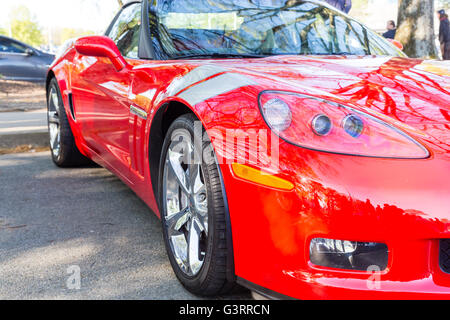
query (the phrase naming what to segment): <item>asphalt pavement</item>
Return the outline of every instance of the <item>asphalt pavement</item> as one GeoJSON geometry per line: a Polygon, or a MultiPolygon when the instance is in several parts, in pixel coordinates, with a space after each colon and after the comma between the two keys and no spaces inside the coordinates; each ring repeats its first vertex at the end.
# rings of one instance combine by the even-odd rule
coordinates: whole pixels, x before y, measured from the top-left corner
{"type": "Polygon", "coordinates": [[[38,110],[27,112],[0,112],[0,155],[4,149],[13,149],[20,146],[27,145],[33,146],[35,148],[44,147],[48,146],[49,142],[47,124],[47,116],[45,109],[38,110]]]}
{"type": "Polygon", "coordinates": [[[0,113],[0,135],[17,134],[22,133],[26,133],[47,132],[47,120],[46,109],[27,112],[4,112],[0,113]]]}
{"type": "MultiPolygon", "coordinates": [[[[96,167],[72,169],[59,169],[52,164],[49,152],[0,156],[0,299],[200,299],[185,290],[177,280],[168,261],[163,243],[160,221],[130,189],[105,169],[96,167]]],[[[250,295],[245,293],[232,296],[219,297],[219,299],[249,299],[250,295]]]]}

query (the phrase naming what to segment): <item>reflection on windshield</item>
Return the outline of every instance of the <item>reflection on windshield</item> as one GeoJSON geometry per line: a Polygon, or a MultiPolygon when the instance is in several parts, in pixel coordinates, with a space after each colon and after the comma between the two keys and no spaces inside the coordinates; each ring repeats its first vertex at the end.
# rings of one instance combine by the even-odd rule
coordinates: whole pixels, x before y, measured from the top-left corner
{"type": "Polygon", "coordinates": [[[189,55],[239,54],[256,55],[285,55],[314,54],[327,55],[331,54],[358,55],[403,56],[401,52],[387,41],[347,16],[330,8],[312,1],[288,0],[160,0],[150,7],[150,22],[153,40],[159,54],[168,58],[189,55]]]}

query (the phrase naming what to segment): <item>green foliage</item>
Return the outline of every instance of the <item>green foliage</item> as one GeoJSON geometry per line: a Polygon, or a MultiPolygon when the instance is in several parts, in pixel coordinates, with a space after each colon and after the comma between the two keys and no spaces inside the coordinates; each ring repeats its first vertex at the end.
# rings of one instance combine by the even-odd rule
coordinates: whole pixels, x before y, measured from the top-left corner
{"type": "Polygon", "coordinates": [[[352,3],[352,10],[356,10],[357,11],[366,9],[368,5],[369,1],[370,0],[353,0],[352,3]]]}
{"type": "Polygon", "coordinates": [[[369,0],[353,0],[352,3],[352,8],[350,12],[350,15],[356,18],[361,21],[364,21],[367,17],[368,15],[367,8],[369,4],[369,0]]]}
{"type": "Polygon", "coordinates": [[[3,28],[0,27],[0,35],[4,35],[7,36],[8,34],[7,30],[3,28]]]}
{"type": "Polygon", "coordinates": [[[44,40],[43,36],[42,31],[39,25],[36,21],[35,17],[33,17],[29,9],[22,5],[14,8],[11,12],[11,29],[13,38],[17,39],[31,45],[36,46],[43,44],[44,40]]]}
{"type": "Polygon", "coordinates": [[[96,33],[95,32],[91,30],[87,30],[70,28],[52,28],[51,33],[52,43],[57,46],[61,45],[67,41],[67,40],[84,36],[94,35],[96,33]]]}
{"type": "Polygon", "coordinates": [[[83,36],[87,36],[95,34],[93,31],[88,31],[77,29],[67,28],[63,28],[61,31],[61,43],[63,43],[68,40],[70,39],[77,38],[83,36]]]}

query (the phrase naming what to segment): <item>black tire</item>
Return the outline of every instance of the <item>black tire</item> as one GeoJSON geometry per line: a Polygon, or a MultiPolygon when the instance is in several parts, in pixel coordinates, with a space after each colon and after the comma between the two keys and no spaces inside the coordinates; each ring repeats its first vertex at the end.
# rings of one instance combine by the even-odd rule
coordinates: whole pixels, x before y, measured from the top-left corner
{"type": "Polygon", "coordinates": [[[73,167],[91,164],[92,163],[88,158],[81,154],[76,145],[74,138],[67,116],[63,102],[62,96],[57,82],[54,77],[50,82],[47,89],[47,107],[50,147],[53,162],[59,167],[73,167]],[[57,147],[58,143],[52,141],[51,129],[52,123],[59,127],[59,147],[57,147]],[[51,97],[55,92],[57,96],[57,101],[51,97]]]}
{"type": "MultiPolygon", "coordinates": [[[[201,166],[204,186],[206,187],[208,203],[207,208],[208,230],[208,234],[206,238],[205,253],[202,267],[196,275],[188,276],[181,268],[177,262],[172,248],[169,242],[168,229],[166,221],[167,212],[165,203],[164,180],[166,156],[171,142],[172,133],[176,130],[182,129],[188,131],[193,141],[194,131],[194,122],[199,120],[194,115],[190,114],[186,114],[175,120],[167,132],[163,146],[160,164],[159,191],[160,209],[164,241],[171,265],[178,279],[187,290],[195,294],[203,296],[212,296],[224,294],[235,291],[236,287],[235,282],[227,278],[227,268],[232,262],[232,250],[228,247],[231,242],[230,238],[231,233],[227,226],[226,217],[227,213],[224,201],[224,193],[222,189],[221,177],[216,162],[208,164],[203,160],[201,166]]],[[[210,142],[205,142],[202,145],[202,151],[209,147],[210,148],[210,142]]]]}

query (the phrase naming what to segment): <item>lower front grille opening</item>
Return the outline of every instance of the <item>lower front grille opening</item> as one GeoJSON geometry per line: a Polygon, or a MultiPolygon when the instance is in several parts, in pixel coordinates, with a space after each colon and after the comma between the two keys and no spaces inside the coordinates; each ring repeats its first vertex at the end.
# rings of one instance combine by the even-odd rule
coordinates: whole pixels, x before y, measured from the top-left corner
{"type": "Polygon", "coordinates": [[[441,268],[443,272],[448,273],[450,274],[450,239],[444,239],[440,240],[440,250],[439,258],[440,268],[441,268]]]}

